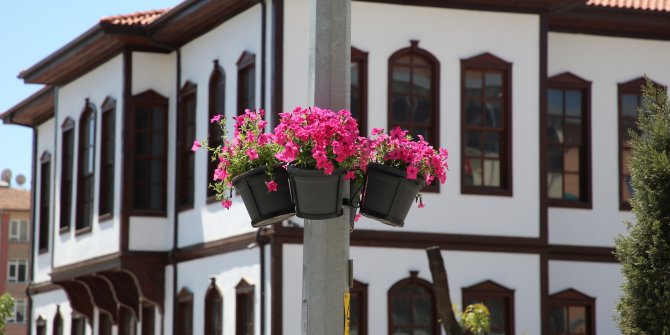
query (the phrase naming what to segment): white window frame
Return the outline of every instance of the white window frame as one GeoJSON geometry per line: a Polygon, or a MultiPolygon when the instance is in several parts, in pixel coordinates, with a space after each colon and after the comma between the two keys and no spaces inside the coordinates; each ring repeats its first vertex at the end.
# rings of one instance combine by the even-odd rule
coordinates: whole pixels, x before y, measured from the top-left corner
{"type": "Polygon", "coordinates": [[[27,304],[25,299],[15,299],[14,304],[12,315],[7,318],[7,323],[18,323],[22,324],[26,322],[26,321],[27,304]],[[17,320],[17,317],[19,309],[21,310],[21,314],[22,316],[21,320],[17,320]]]}
{"type": "Polygon", "coordinates": [[[10,222],[9,237],[9,241],[14,242],[28,242],[29,238],[29,227],[28,220],[11,220],[10,222]],[[21,240],[21,234],[24,229],[25,231],[25,239],[21,240]]]}
{"type": "Polygon", "coordinates": [[[27,281],[28,273],[28,259],[13,259],[8,261],[8,273],[7,278],[8,282],[13,283],[22,283],[27,281]],[[19,269],[22,264],[24,268],[24,276],[23,280],[20,280],[19,275],[19,269]],[[15,266],[14,275],[12,275],[12,271],[10,270],[15,266]]]}

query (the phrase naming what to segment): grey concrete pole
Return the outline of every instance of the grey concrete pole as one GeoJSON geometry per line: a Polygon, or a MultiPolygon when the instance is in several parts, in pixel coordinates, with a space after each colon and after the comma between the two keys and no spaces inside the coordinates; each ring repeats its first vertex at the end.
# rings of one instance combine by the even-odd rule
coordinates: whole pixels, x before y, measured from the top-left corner
{"type": "MultiPolygon", "coordinates": [[[[344,215],[338,218],[323,220],[305,220],[304,235],[303,268],[302,335],[344,335],[344,295],[349,289],[349,228],[350,212],[345,208],[344,215]]],[[[350,0],[310,0],[309,92],[310,104],[336,111],[343,108],[349,109],[350,99],[350,53],[351,45],[350,38],[351,4],[350,0]]],[[[344,195],[348,199],[349,188],[345,186],[344,195]]]]}

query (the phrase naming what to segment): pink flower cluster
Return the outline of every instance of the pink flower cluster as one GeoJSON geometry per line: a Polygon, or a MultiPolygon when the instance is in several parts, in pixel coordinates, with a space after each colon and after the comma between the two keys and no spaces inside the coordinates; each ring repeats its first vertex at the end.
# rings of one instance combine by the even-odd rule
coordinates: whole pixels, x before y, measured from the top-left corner
{"type": "Polygon", "coordinates": [[[336,112],[316,107],[304,109],[298,106],[293,112],[280,114],[280,123],[274,130],[274,139],[283,149],[275,156],[281,161],[294,164],[300,167],[322,169],[326,175],[330,175],[335,168],[345,168],[350,169],[354,167],[354,157],[357,153],[358,135],[358,126],[356,120],[352,118],[349,111],[343,110],[336,112]]]}

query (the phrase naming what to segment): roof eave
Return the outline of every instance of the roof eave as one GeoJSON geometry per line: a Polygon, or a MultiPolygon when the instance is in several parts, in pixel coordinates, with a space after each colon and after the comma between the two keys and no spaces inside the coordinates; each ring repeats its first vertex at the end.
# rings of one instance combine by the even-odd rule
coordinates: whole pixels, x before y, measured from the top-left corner
{"type": "Polygon", "coordinates": [[[54,89],[50,86],[46,86],[20,102],[10,109],[0,114],[0,118],[4,124],[11,124],[20,125],[33,128],[37,126],[50,118],[54,116],[54,89]]]}

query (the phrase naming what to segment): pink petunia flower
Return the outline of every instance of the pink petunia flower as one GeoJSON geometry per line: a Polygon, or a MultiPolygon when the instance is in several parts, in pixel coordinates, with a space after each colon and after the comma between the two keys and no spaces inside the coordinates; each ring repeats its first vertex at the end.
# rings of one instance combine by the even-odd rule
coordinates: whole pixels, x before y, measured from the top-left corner
{"type": "Polygon", "coordinates": [[[415,166],[411,165],[409,166],[408,166],[406,170],[407,174],[407,179],[414,180],[417,178],[417,174],[419,170],[415,166]]]}
{"type": "Polygon", "coordinates": [[[222,201],[222,205],[225,209],[229,209],[230,208],[232,204],[232,200],[230,199],[226,199],[222,201]]]}
{"type": "Polygon", "coordinates": [[[252,148],[249,148],[245,153],[249,158],[251,160],[255,160],[259,158],[258,154],[256,150],[252,148]]]}
{"type": "Polygon", "coordinates": [[[356,214],[354,218],[354,222],[358,222],[358,221],[362,215],[359,213],[360,214],[356,214]]]}
{"type": "Polygon", "coordinates": [[[347,171],[345,177],[345,179],[350,180],[352,180],[356,178],[355,173],[354,171],[347,171]]]}
{"type": "Polygon", "coordinates": [[[225,169],[217,169],[219,168],[215,169],[213,179],[215,181],[219,180],[223,181],[227,176],[227,173],[225,169]]]}
{"type": "Polygon", "coordinates": [[[267,185],[268,192],[273,192],[277,191],[277,188],[278,184],[274,181],[268,181],[270,182],[266,182],[266,187],[267,185]]]}
{"type": "Polygon", "coordinates": [[[193,142],[193,147],[192,145],[191,151],[195,152],[196,151],[201,147],[201,145],[197,140],[193,142]]]}
{"type": "Polygon", "coordinates": [[[210,123],[219,122],[221,120],[222,116],[223,115],[220,114],[213,116],[210,121],[210,123]]]}

